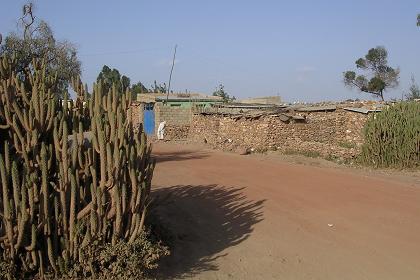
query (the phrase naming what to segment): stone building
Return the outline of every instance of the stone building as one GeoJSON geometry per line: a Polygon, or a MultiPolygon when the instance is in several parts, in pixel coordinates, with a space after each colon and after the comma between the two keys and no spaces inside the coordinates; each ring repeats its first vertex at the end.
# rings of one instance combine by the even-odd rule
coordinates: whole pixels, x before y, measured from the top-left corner
{"type": "Polygon", "coordinates": [[[189,126],[191,122],[193,109],[194,110],[198,109],[203,110],[210,107],[212,105],[223,102],[220,97],[208,96],[196,93],[189,93],[169,94],[169,95],[158,93],[149,93],[145,94],[138,94],[136,102],[133,102],[132,108],[133,122],[137,124],[142,123],[147,134],[153,135],[158,126],[161,121],[167,121],[167,130],[170,133],[172,127],[182,128],[184,126],[189,126]]]}

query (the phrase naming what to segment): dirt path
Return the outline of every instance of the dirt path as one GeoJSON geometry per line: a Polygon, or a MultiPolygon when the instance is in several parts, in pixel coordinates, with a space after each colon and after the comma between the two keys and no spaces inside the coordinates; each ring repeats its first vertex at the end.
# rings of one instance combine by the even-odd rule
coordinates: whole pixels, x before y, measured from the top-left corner
{"type": "Polygon", "coordinates": [[[163,273],[160,278],[238,279],[420,279],[420,182],[416,179],[406,180],[377,176],[367,176],[359,172],[286,163],[271,158],[235,155],[175,144],[158,144],[153,151],[159,160],[153,182],[156,189],[153,193],[159,204],[152,214],[172,229],[173,253],[162,265],[163,273]]]}

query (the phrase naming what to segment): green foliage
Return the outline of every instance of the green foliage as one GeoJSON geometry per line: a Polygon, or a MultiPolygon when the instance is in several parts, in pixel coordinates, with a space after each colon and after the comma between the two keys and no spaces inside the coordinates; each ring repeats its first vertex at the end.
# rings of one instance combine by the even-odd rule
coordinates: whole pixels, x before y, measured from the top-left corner
{"type": "Polygon", "coordinates": [[[362,164],[378,167],[415,168],[420,166],[420,103],[414,102],[401,102],[384,110],[377,114],[372,115],[365,125],[364,132],[365,141],[362,147],[362,151],[359,159],[362,164]]]}
{"type": "Polygon", "coordinates": [[[137,100],[137,95],[140,94],[144,94],[149,92],[149,90],[140,82],[137,83],[131,86],[132,99],[135,100],[137,100]]]}
{"type": "Polygon", "coordinates": [[[77,51],[74,45],[67,41],[60,41],[56,40],[50,27],[45,21],[36,21],[35,17],[32,13],[32,4],[27,4],[23,6],[23,17],[21,18],[22,24],[21,26],[23,30],[20,29],[18,33],[11,33],[4,38],[4,43],[0,47],[0,56],[17,57],[15,71],[23,81],[28,88],[30,81],[24,80],[26,70],[30,65],[34,58],[44,58],[46,62],[46,73],[53,75],[57,75],[57,79],[54,90],[60,97],[66,92],[72,78],[80,75],[81,71],[81,63],[77,56],[77,51]]]}
{"type": "Polygon", "coordinates": [[[350,148],[355,148],[357,147],[355,143],[347,141],[340,141],[338,142],[338,146],[339,146],[343,148],[352,149],[350,148]]]}
{"type": "Polygon", "coordinates": [[[130,79],[124,75],[121,76],[120,72],[116,69],[115,68],[111,69],[106,65],[104,65],[102,69],[97,78],[97,80],[98,84],[101,80],[102,81],[103,89],[105,93],[109,93],[114,85],[115,85],[118,92],[120,92],[124,93],[130,86],[130,79]]]}
{"type": "Polygon", "coordinates": [[[228,103],[232,102],[237,99],[233,96],[231,97],[225,90],[223,85],[221,84],[220,84],[213,93],[213,96],[217,96],[222,98],[223,102],[224,103],[228,103]]]}
{"type": "Polygon", "coordinates": [[[155,164],[151,156],[151,149],[141,128],[135,131],[130,116],[131,94],[119,92],[115,84],[107,95],[101,82],[94,85],[91,98],[87,98],[85,88],[79,80],[72,80],[72,86],[77,95],[77,100],[59,99],[53,90],[58,78],[48,74],[46,64],[34,60],[24,79],[30,83],[26,87],[15,71],[18,61],[2,57],[0,61],[0,180],[1,190],[0,213],[0,251],[1,257],[0,272],[8,278],[16,277],[22,279],[36,276],[42,278],[49,274],[66,276],[75,264],[84,264],[77,278],[95,274],[95,266],[83,252],[91,252],[109,245],[125,244],[127,250],[136,244],[144,229],[144,221],[149,202],[149,196],[152,176],[155,164]]]}
{"type": "Polygon", "coordinates": [[[420,90],[419,86],[416,82],[413,76],[411,78],[411,85],[410,85],[408,94],[406,94],[406,99],[410,101],[414,100],[415,99],[420,99],[420,90]]]}
{"type": "Polygon", "coordinates": [[[420,26],[420,14],[418,14],[417,17],[417,26],[420,26]]]}
{"type": "Polygon", "coordinates": [[[318,151],[306,150],[300,150],[290,149],[286,149],[284,152],[285,155],[301,155],[307,157],[313,158],[317,158],[321,157],[321,155],[318,151]]]}
{"type": "Polygon", "coordinates": [[[143,231],[131,245],[123,241],[119,241],[115,244],[110,243],[90,248],[85,247],[81,253],[84,257],[82,263],[77,263],[67,274],[76,278],[81,275],[85,274],[85,267],[91,266],[97,279],[139,279],[147,276],[145,272],[149,270],[157,268],[157,261],[163,256],[169,255],[168,249],[159,242],[161,241],[152,240],[151,236],[143,231]]]}
{"type": "Polygon", "coordinates": [[[137,83],[132,85],[131,90],[132,93],[137,95],[138,94],[147,93],[150,91],[140,82],[137,83]]]}
{"type": "Polygon", "coordinates": [[[167,87],[166,83],[161,84],[157,84],[156,80],[155,80],[153,85],[151,87],[150,92],[155,93],[167,93],[167,87]]]}
{"type": "Polygon", "coordinates": [[[399,69],[395,69],[387,65],[388,63],[387,59],[388,53],[384,47],[377,47],[369,50],[364,58],[359,58],[355,63],[357,68],[368,73],[365,75],[358,75],[353,71],[347,71],[343,73],[345,85],[358,88],[360,91],[370,93],[377,97],[379,97],[384,101],[384,97],[383,93],[388,89],[398,87],[399,69]],[[366,77],[372,77],[369,79],[366,77]]]}

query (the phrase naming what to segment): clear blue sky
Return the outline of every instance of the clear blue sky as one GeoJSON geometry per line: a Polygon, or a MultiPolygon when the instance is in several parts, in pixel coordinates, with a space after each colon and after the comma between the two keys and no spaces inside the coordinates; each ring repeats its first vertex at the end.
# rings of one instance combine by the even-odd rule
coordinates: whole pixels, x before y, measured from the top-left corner
{"type": "MultiPolygon", "coordinates": [[[[180,91],[189,90],[210,94],[219,83],[223,83],[227,91],[239,98],[278,94],[288,101],[313,101],[355,98],[370,99],[370,95],[346,89],[342,82],[342,72],[354,68],[354,61],[365,54],[369,48],[381,45],[388,49],[390,65],[401,67],[400,88],[387,93],[386,97],[401,97],[401,92],[407,90],[411,75],[415,76],[420,84],[420,28],[416,27],[416,16],[420,11],[420,0],[408,0],[300,1],[225,1],[170,0],[164,1],[93,1],[79,0],[69,1],[35,0],[36,15],[50,24],[57,39],[67,39],[77,45],[83,69],[83,80],[91,85],[104,64],[114,68],[131,78],[132,82],[141,81],[149,87],[155,80],[167,83],[174,44],[178,44],[177,60],[173,77],[173,89],[180,91]]],[[[0,0],[0,32],[4,34],[14,30],[24,1],[18,0],[0,0]]]]}

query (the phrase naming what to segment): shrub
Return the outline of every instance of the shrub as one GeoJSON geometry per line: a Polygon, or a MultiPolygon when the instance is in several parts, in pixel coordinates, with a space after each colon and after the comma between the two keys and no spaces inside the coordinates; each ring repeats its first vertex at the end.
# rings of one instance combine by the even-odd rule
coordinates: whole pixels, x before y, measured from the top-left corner
{"type": "Polygon", "coordinates": [[[114,244],[109,243],[91,247],[86,247],[79,253],[84,255],[83,261],[75,264],[66,274],[77,279],[81,275],[97,279],[137,279],[146,277],[149,270],[157,268],[157,261],[163,256],[169,255],[168,247],[162,245],[160,241],[155,240],[147,233],[144,231],[130,244],[122,240],[114,244]],[[86,271],[86,267],[90,267],[89,271],[86,271]]]}
{"type": "Polygon", "coordinates": [[[362,147],[362,151],[359,159],[362,164],[377,167],[412,168],[420,167],[420,103],[412,102],[402,102],[392,106],[377,114],[372,115],[367,122],[364,129],[364,135],[365,141],[362,147]]]}
{"type": "Polygon", "coordinates": [[[320,152],[316,151],[308,150],[302,150],[286,149],[284,152],[285,155],[301,155],[307,157],[313,158],[317,158],[321,157],[321,156],[320,152]]]}
{"type": "Polygon", "coordinates": [[[338,146],[344,148],[349,149],[353,149],[357,147],[358,146],[354,143],[349,141],[339,141],[338,144],[338,146]]]}
{"type": "Polygon", "coordinates": [[[93,95],[88,99],[86,89],[78,79],[71,82],[77,96],[76,100],[59,100],[52,90],[57,79],[47,71],[44,63],[34,61],[24,76],[13,74],[16,61],[2,57],[0,61],[0,182],[2,187],[0,206],[0,249],[1,259],[0,270],[3,278],[26,278],[36,276],[42,278],[51,273],[56,277],[65,276],[75,264],[87,264],[82,268],[83,275],[94,274],[95,263],[81,253],[88,248],[94,250],[109,247],[113,248],[137,246],[143,231],[153,172],[155,164],[151,157],[151,149],[141,128],[135,131],[131,122],[130,113],[131,94],[119,92],[116,87],[104,93],[101,82],[93,86],[93,95]]]}

